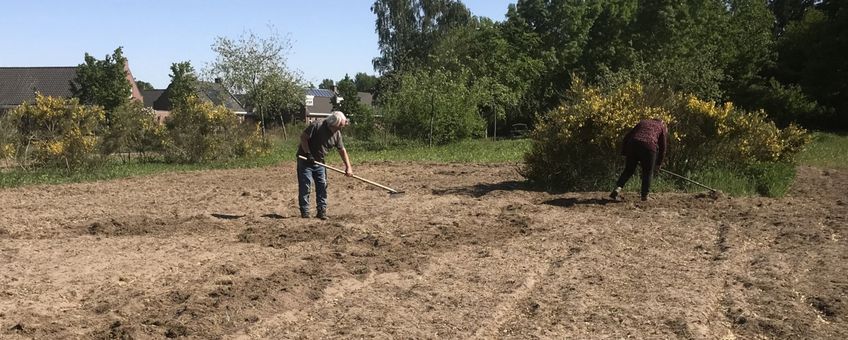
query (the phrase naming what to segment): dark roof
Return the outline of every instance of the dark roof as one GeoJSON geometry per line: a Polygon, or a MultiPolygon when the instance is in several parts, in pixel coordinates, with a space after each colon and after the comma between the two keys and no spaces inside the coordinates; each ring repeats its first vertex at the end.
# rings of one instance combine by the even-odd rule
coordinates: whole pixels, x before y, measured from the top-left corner
{"type": "Polygon", "coordinates": [[[199,86],[198,91],[202,98],[204,97],[210,101],[215,105],[222,105],[235,112],[244,112],[246,111],[239,101],[220,83],[206,82],[199,82],[199,86]]]}
{"type": "Polygon", "coordinates": [[[44,95],[56,97],[71,97],[70,83],[76,76],[76,67],[0,67],[0,106],[13,105],[17,105],[35,98],[35,92],[38,91],[44,95]]]}
{"type": "Polygon", "coordinates": [[[372,106],[373,104],[373,96],[371,93],[365,92],[358,92],[357,95],[359,97],[360,103],[361,103],[368,106],[372,106]]]}
{"type": "Polygon", "coordinates": [[[144,107],[153,107],[155,101],[167,90],[159,89],[152,90],[142,90],[141,93],[143,97],[144,107]]]}
{"type": "Polygon", "coordinates": [[[332,90],[322,89],[306,89],[306,95],[311,95],[317,97],[324,97],[331,98],[335,96],[335,94],[332,90]]]}
{"type": "MultiPolygon", "coordinates": [[[[243,106],[224,88],[222,84],[209,82],[198,82],[197,93],[201,100],[210,102],[215,105],[222,105],[234,112],[246,112],[243,106]]],[[[169,89],[163,90],[163,92],[153,101],[152,106],[155,110],[170,111],[172,108],[170,101],[169,94],[170,84],[169,89]]],[[[145,104],[147,104],[147,100],[145,97],[145,104]]]]}

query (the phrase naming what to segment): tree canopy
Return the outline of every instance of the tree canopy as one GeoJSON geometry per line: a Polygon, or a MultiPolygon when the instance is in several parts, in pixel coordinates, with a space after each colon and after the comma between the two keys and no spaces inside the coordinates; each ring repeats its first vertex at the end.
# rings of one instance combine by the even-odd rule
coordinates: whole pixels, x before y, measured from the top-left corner
{"type": "Polygon", "coordinates": [[[72,96],[79,99],[80,103],[90,105],[100,105],[106,109],[108,122],[110,112],[120,105],[128,102],[131,94],[131,84],[127,78],[126,65],[126,59],[123,55],[122,47],[118,47],[113,53],[99,60],[85,52],[84,63],[77,66],[77,75],[70,85],[72,96]]]}

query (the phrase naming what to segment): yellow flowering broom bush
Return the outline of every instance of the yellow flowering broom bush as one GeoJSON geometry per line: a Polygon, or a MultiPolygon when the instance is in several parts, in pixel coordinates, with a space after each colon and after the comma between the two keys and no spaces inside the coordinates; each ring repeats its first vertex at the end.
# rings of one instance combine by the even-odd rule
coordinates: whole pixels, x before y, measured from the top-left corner
{"type": "Polygon", "coordinates": [[[791,162],[793,157],[809,140],[805,130],[792,126],[782,130],[767,120],[763,112],[748,112],[735,108],[731,103],[719,104],[700,100],[694,97],[645,87],[637,83],[628,83],[619,87],[607,89],[585,85],[580,79],[575,79],[564,103],[538,120],[532,136],[533,146],[526,156],[522,172],[529,179],[552,189],[580,190],[609,189],[622,166],[621,148],[623,136],[642,119],[656,118],[665,121],[669,128],[668,167],[684,172],[709,167],[743,167],[764,162],[791,162]]]}
{"type": "Polygon", "coordinates": [[[246,156],[266,152],[269,144],[263,142],[257,126],[240,124],[236,116],[227,108],[202,101],[195,96],[187,98],[186,104],[175,108],[166,123],[166,135],[164,141],[165,159],[172,162],[193,163],[228,159],[239,156],[246,156]]]}
{"type": "Polygon", "coordinates": [[[24,103],[9,113],[8,121],[15,126],[16,136],[13,146],[3,145],[4,154],[15,156],[19,164],[26,167],[39,166],[58,166],[71,170],[90,165],[98,159],[97,152],[98,138],[95,133],[99,125],[105,118],[105,113],[102,107],[81,105],[77,99],[56,98],[37,94],[34,103],[24,103]]]}

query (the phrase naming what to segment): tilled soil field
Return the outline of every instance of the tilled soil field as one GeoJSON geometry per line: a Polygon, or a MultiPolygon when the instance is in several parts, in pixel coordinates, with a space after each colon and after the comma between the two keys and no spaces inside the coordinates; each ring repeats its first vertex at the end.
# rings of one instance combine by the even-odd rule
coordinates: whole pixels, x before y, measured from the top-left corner
{"type": "Polygon", "coordinates": [[[297,187],[292,163],[264,169],[187,172],[95,183],[0,189],[0,339],[115,339],[462,338],[803,339],[848,339],[848,171],[801,167],[791,193],[782,199],[713,197],[701,194],[655,194],[648,203],[634,202],[634,192],[623,202],[606,201],[604,193],[548,193],[526,189],[514,165],[470,165],[372,163],[356,165],[358,175],[407,191],[397,198],[363,183],[330,173],[330,221],[300,218],[295,204],[297,187]]]}

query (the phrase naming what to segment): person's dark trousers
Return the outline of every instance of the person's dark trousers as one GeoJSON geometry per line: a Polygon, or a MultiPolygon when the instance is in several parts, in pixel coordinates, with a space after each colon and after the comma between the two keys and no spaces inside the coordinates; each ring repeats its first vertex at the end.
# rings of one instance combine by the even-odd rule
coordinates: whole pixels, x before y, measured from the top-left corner
{"type": "Polygon", "coordinates": [[[326,172],[324,167],[316,164],[309,165],[305,160],[298,159],[297,164],[297,173],[299,188],[298,202],[301,213],[308,215],[309,211],[309,198],[313,181],[316,188],[316,201],[318,211],[326,211],[327,203],[327,190],[326,172]]]}
{"type": "Polygon", "coordinates": [[[616,186],[619,187],[624,187],[627,182],[634,173],[638,162],[641,165],[641,176],[642,180],[641,191],[641,197],[646,198],[649,192],[653,173],[655,169],[656,159],[656,150],[652,150],[641,143],[632,142],[627,147],[625,168],[618,180],[616,186]]]}

